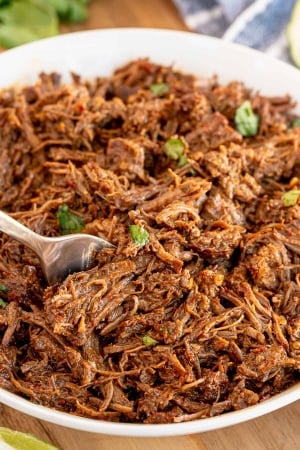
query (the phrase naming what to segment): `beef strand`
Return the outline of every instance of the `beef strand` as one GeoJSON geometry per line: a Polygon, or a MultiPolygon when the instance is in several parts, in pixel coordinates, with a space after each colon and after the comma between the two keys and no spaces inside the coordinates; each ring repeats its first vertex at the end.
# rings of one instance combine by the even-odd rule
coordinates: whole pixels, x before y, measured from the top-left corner
{"type": "Polygon", "coordinates": [[[42,74],[35,85],[1,90],[0,95],[0,207],[33,230],[45,236],[57,236],[60,232],[56,216],[59,205],[66,204],[71,212],[82,217],[85,224],[84,232],[102,236],[115,244],[115,249],[105,249],[95,255],[94,266],[87,272],[72,274],[59,285],[47,287],[36,256],[27,248],[2,233],[0,237],[0,386],[36,403],[84,417],[115,422],[176,423],[210,417],[254,405],[299,382],[300,358],[300,203],[286,207],[281,199],[284,192],[300,188],[300,127],[290,128],[294,104],[288,96],[268,99],[237,81],[221,86],[216,78],[201,80],[141,58],[116,70],[112,76],[86,82],[73,73],[73,82],[65,85],[58,74],[42,74]],[[254,111],[261,117],[257,136],[243,138],[235,129],[234,112],[246,100],[250,100],[254,111]],[[171,137],[184,142],[184,158],[180,161],[166,156],[165,143],[171,137]],[[142,227],[148,234],[143,246],[135,242],[130,233],[130,224],[142,227]],[[156,96],[149,86],[165,82],[169,92],[156,96]]]}

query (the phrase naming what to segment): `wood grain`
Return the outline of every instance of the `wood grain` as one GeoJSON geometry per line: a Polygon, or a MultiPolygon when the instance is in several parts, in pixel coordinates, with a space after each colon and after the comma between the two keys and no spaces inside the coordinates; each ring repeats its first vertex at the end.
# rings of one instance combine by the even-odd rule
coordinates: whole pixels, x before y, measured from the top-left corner
{"type": "Polygon", "coordinates": [[[83,29],[108,28],[121,27],[139,27],[162,28],[186,30],[187,29],[171,0],[94,0],[90,6],[90,13],[88,22],[84,24],[68,26],[63,26],[63,31],[75,31],[83,29]]]}
{"type": "MultiPolygon", "coordinates": [[[[170,450],[298,450],[300,446],[300,428],[298,423],[300,415],[300,401],[290,406],[260,418],[237,426],[202,434],[172,438],[128,438],[107,436],[73,430],[47,423],[27,416],[0,404],[0,426],[7,426],[17,430],[31,433],[55,445],[62,450],[170,450]]],[[[171,0],[95,0],[91,3],[89,19],[85,24],[70,26],[62,26],[62,32],[77,31],[76,30],[115,27],[143,27],[164,28],[185,30],[186,28],[171,0]]]]}

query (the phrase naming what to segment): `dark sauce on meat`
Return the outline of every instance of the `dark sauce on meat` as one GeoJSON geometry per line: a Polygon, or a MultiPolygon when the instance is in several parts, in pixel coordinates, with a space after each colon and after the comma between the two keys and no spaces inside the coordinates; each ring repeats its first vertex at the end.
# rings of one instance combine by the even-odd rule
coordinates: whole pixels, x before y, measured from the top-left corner
{"type": "Polygon", "coordinates": [[[110,77],[86,82],[76,75],[68,86],[62,83],[58,74],[42,74],[37,84],[19,89],[10,88],[0,91],[0,208],[38,233],[49,236],[58,235],[57,209],[62,203],[85,220],[84,232],[102,236],[114,243],[116,249],[106,249],[97,254],[94,267],[87,272],[70,275],[61,285],[46,287],[37,257],[27,248],[3,234],[0,241],[0,283],[4,288],[0,310],[0,386],[39,404],[81,416],[113,421],[148,423],[179,422],[212,416],[253,405],[278,393],[299,381],[300,355],[300,202],[288,207],[282,201],[283,193],[300,187],[300,127],[291,128],[294,103],[289,97],[267,98],[235,81],[223,87],[216,78],[201,80],[141,58],[119,69],[110,77]],[[234,129],[235,110],[248,99],[260,120],[257,136],[244,138],[234,129]],[[172,137],[183,139],[185,149],[185,165],[165,155],[164,143],[172,137]],[[149,237],[142,247],[133,241],[129,227],[132,223],[146,229],[149,237]],[[162,95],[156,96],[149,87],[156,83],[165,83],[169,90],[162,95]]]}

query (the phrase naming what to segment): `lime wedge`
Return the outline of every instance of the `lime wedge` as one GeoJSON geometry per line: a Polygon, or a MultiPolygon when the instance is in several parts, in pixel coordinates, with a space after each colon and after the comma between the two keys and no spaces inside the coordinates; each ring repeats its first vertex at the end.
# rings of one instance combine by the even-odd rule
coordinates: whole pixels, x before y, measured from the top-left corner
{"type": "Polygon", "coordinates": [[[300,67],[300,0],[297,0],[292,11],[291,15],[290,20],[287,27],[287,36],[291,57],[296,66],[300,67]]]}
{"type": "Polygon", "coordinates": [[[0,427],[0,449],[7,450],[60,450],[52,445],[40,440],[29,434],[16,431],[12,430],[8,428],[0,427]]]}

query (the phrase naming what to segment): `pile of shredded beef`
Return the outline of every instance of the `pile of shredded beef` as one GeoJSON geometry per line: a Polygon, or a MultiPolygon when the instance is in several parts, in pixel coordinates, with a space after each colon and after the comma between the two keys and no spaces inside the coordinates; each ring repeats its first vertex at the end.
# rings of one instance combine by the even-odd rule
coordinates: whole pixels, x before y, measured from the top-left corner
{"type": "Polygon", "coordinates": [[[234,81],[223,87],[216,78],[198,79],[141,58],[117,70],[111,77],[85,81],[73,74],[70,84],[63,84],[58,74],[42,74],[36,84],[22,88],[11,88],[0,91],[0,208],[36,232],[48,236],[60,235],[57,213],[59,205],[66,205],[86,222],[83,232],[101,236],[111,241],[117,247],[101,250],[89,271],[70,275],[61,285],[47,286],[43,278],[38,258],[27,247],[0,233],[0,386],[39,404],[77,415],[112,421],[148,423],[182,422],[217,415],[261,402],[298,382],[300,365],[300,202],[287,206],[282,199],[284,192],[300,189],[300,127],[292,127],[294,102],[287,96],[267,98],[234,81]],[[237,108],[246,100],[250,100],[253,109],[260,119],[258,135],[244,138],[235,128],[234,118],[237,108]],[[165,144],[170,138],[181,139],[185,146],[186,162],[182,164],[166,155],[165,144]],[[149,233],[145,246],[133,241],[129,228],[133,223],[149,233]],[[160,82],[168,86],[168,92],[154,93],[149,87],[160,82]]]}

